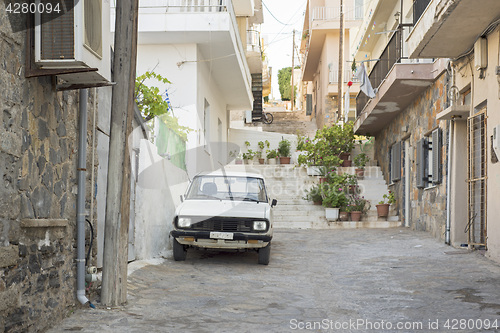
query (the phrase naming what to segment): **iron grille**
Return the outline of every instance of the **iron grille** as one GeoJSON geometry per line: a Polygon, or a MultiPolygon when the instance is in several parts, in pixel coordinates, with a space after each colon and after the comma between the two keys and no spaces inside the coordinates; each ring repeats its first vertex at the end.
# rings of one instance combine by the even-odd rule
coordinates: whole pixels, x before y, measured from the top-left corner
{"type": "Polygon", "coordinates": [[[468,228],[468,235],[469,245],[476,246],[474,245],[486,246],[487,238],[487,217],[486,213],[487,177],[487,167],[486,158],[487,154],[486,141],[486,109],[468,119],[468,228]]]}

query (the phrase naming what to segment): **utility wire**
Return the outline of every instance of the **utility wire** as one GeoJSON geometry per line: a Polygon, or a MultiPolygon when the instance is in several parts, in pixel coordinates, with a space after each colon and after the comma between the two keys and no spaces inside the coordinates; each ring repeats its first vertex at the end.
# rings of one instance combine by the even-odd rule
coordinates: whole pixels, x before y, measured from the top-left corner
{"type": "Polygon", "coordinates": [[[276,18],[272,12],[271,12],[263,0],[262,3],[271,16],[279,23],[286,26],[288,25],[292,25],[293,24],[285,23],[281,22],[280,20],[276,18]]]}

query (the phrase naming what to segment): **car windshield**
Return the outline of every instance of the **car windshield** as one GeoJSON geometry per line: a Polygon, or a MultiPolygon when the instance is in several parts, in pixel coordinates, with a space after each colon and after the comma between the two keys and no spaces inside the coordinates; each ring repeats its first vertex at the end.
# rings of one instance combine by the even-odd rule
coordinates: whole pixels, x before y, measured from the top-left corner
{"type": "Polygon", "coordinates": [[[235,200],[244,201],[267,202],[267,195],[265,190],[264,181],[260,178],[240,176],[216,176],[205,175],[195,177],[191,185],[187,194],[186,199],[219,200],[235,200]]]}

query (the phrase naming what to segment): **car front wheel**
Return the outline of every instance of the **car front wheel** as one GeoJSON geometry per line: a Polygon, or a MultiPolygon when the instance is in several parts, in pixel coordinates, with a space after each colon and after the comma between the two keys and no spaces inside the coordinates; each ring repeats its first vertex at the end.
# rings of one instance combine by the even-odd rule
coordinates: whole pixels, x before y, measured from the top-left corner
{"type": "Polygon", "coordinates": [[[187,254],[187,250],[184,245],[180,244],[174,237],[173,242],[173,252],[174,260],[177,261],[184,261],[186,258],[187,254]]]}
{"type": "Polygon", "coordinates": [[[271,243],[269,241],[268,245],[258,250],[258,263],[264,265],[268,265],[270,260],[271,243]]]}

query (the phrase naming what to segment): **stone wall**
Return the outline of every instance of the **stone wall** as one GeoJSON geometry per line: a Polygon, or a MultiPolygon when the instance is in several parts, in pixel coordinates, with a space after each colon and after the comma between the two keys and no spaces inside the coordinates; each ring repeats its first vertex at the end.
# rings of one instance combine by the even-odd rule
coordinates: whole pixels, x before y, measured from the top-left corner
{"type": "MultiPolygon", "coordinates": [[[[76,256],[76,178],[78,111],[78,91],[56,92],[51,77],[25,78],[25,31],[13,32],[5,11],[5,3],[0,1],[0,110],[2,114],[2,123],[0,127],[0,225],[0,331],[11,332],[42,331],[62,318],[75,303],[76,283],[74,260],[76,256]]],[[[87,182],[87,207],[90,200],[90,182],[87,182]]],[[[89,114],[91,114],[92,103],[89,101],[89,114]]],[[[89,138],[92,131],[89,119],[89,138]]],[[[91,170],[88,162],[86,170],[91,170]]],[[[90,95],[90,101],[96,96],[90,95]]]]}
{"type": "MultiPolygon", "coordinates": [[[[412,229],[428,231],[436,237],[443,239],[446,220],[446,184],[447,162],[446,155],[448,130],[446,122],[437,120],[436,115],[448,106],[447,94],[448,76],[445,72],[434,83],[405,110],[400,114],[376,136],[375,145],[375,157],[379,162],[387,184],[391,183],[389,176],[389,155],[390,147],[395,143],[402,140],[409,140],[411,156],[410,167],[410,209],[409,224],[412,229]],[[438,126],[443,129],[442,136],[443,148],[441,153],[442,159],[442,166],[443,182],[437,186],[425,189],[416,188],[416,168],[415,163],[417,156],[416,142],[438,126]],[[407,134],[401,130],[404,125],[409,125],[407,134]]],[[[397,200],[395,208],[399,216],[403,216],[403,188],[404,168],[402,170],[402,179],[389,186],[390,190],[395,192],[397,200]]]]}

